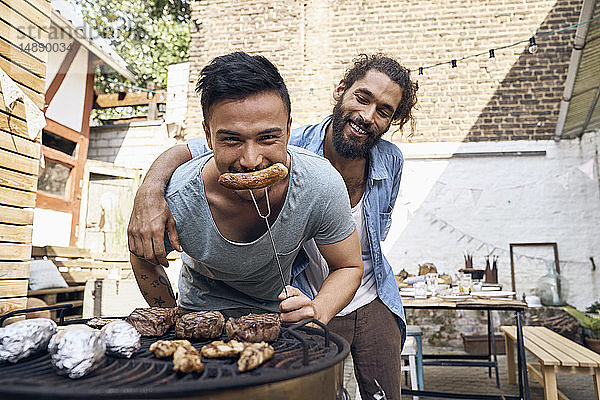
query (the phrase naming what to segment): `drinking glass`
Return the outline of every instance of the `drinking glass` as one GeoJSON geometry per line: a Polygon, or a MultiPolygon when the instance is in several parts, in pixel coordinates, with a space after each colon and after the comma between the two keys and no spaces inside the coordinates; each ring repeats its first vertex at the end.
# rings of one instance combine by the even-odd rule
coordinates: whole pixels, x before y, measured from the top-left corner
{"type": "Polygon", "coordinates": [[[438,283],[438,274],[436,273],[429,273],[427,274],[426,275],[426,282],[427,290],[433,294],[431,295],[435,295],[437,291],[438,283]]]}
{"type": "Polygon", "coordinates": [[[427,298],[427,287],[425,282],[421,281],[414,284],[414,288],[415,292],[414,297],[418,299],[423,299],[427,298]]]}
{"type": "Polygon", "coordinates": [[[464,293],[470,293],[472,288],[472,276],[469,274],[464,273],[460,275],[460,279],[459,284],[461,288],[460,291],[464,293]]]}

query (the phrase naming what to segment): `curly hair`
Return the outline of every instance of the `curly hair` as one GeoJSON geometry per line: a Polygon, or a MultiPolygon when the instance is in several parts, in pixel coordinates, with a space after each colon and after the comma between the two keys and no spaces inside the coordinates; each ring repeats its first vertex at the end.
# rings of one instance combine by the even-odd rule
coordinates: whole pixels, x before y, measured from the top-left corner
{"type": "Polygon", "coordinates": [[[363,78],[372,69],[376,70],[388,76],[391,80],[399,85],[402,90],[402,97],[399,105],[392,117],[392,123],[399,126],[400,128],[413,119],[412,111],[417,102],[417,98],[416,93],[419,86],[410,79],[410,71],[393,59],[382,54],[375,54],[371,55],[361,54],[353,60],[353,65],[344,74],[343,81],[347,90],[357,81],[363,78]]]}

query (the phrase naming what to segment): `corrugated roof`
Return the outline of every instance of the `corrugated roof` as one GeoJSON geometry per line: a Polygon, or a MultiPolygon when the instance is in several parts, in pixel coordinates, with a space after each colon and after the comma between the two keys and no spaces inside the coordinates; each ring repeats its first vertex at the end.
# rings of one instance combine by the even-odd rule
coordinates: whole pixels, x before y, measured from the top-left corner
{"type": "Polygon", "coordinates": [[[128,68],[128,64],[117,53],[108,40],[103,38],[86,23],[81,15],[67,2],[63,0],[52,0],[52,16],[51,21],[72,36],[91,52],[122,76],[132,81],[136,80],[135,76],[128,68]]]}
{"type": "MultiPolygon", "coordinates": [[[[579,137],[585,132],[594,130],[600,128],[600,19],[597,19],[589,24],[585,42],[578,68],[574,69],[574,72],[569,71],[569,73],[576,73],[572,92],[564,120],[564,124],[561,132],[557,132],[561,138],[570,138],[579,137]]],[[[600,1],[595,1],[594,10],[590,19],[600,18],[600,1]]]]}

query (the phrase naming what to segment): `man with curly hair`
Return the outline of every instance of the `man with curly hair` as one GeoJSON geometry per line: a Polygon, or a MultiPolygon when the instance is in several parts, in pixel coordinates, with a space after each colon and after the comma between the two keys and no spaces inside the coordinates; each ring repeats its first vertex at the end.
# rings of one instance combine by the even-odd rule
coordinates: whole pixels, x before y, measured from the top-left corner
{"type": "MultiPolygon", "coordinates": [[[[370,399],[379,391],[378,382],[389,400],[401,400],[401,346],[407,333],[403,307],[392,269],[382,252],[381,243],[385,238],[391,224],[391,213],[397,197],[403,165],[403,157],[399,147],[381,138],[393,124],[401,127],[412,120],[412,111],[416,103],[416,84],[411,81],[409,71],[391,58],[377,54],[359,56],[334,90],[333,97],[336,102],[332,114],[317,124],[303,126],[293,130],[289,144],[305,148],[328,159],[343,177],[351,201],[352,211],[361,243],[364,271],[360,287],[352,301],[328,323],[330,329],[350,342],[356,376],[362,399],[370,399]]],[[[142,236],[142,232],[153,232],[162,238],[165,225],[175,248],[178,244],[174,226],[164,202],[162,189],[170,176],[170,172],[180,164],[207,151],[203,139],[192,139],[185,145],[176,146],[161,155],[153,165],[137,195],[128,231],[129,235],[142,236]]],[[[314,296],[319,290],[328,273],[327,265],[313,241],[308,241],[294,263],[293,284],[309,296],[314,296]]],[[[165,258],[165,254],[153,249],[157,259],[165,258]]],[[[147,237],[147,242],[152,243],[152,237],[147,237]]]]}

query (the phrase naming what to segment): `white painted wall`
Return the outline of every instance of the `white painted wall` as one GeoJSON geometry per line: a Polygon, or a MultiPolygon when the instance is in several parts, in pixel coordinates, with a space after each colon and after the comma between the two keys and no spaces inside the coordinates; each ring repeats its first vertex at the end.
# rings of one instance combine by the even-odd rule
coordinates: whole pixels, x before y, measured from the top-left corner
{"type": "MultiPolygon", "coordinates": [[[[87,71],[89,53],[84,47],[80,47],[77,54],[74,59],[64,80],[59,88],[46,112],[47,117],[78,132],[81,130],[87,71]]],[[[52,51],[48,53],[46,89],[50,85],[68,51],[52,51]]],[[[64,44],[65,48],[74,41],[65,34],[65,37],[49,38],[49,44],[56,46],[59,44],[64,44]]]]}
{"type": "MultiPolygon", "coordinates": [[[[464,267],[463,254],[467,251],[474,253],[474,266],[484,268],[484,256],[490,253],[499,256],[499,282],[510,291],[511,285],[509,243],[526,242],[558,242],[561,274],[565,276],[570,286],[569,303],[579,307],[587,306],[600,297],[600,271],[593,271],[589,257],[593,257],[600,268],[600,181],[598,175],[598,149],[600,145],[600,131],[583,135],[582,140],[461,143],[397,143],[406,157],[400,192],[393,214],[393,224],[384,245],[384,251],[397,274],[403,268],[412,273],[418,273],[418,263],[433,262],[441,272],[453,273],[464,267]],[[454,158],[438,159],[441,154],[472,152],[530,151],[545,150],[546,156],[454,158]],[[593,159],[593,168],[591,178],[578,168],[593,159]]],[[[516,251],[521,257],[516,260],[516,278],[519,295],[536,287],[538,278],[546,273],[545,259],[553,259],[551,249],[520,248],[516,251]]]]}
{"type": "Polygon", "coordinates": [[[70,233],[71,227],[72,214],[45,209],[35,208],[34,213],[32,243],[35,246],[44,246],[48,245],[63,246],[69,246],[70,233]]]}

